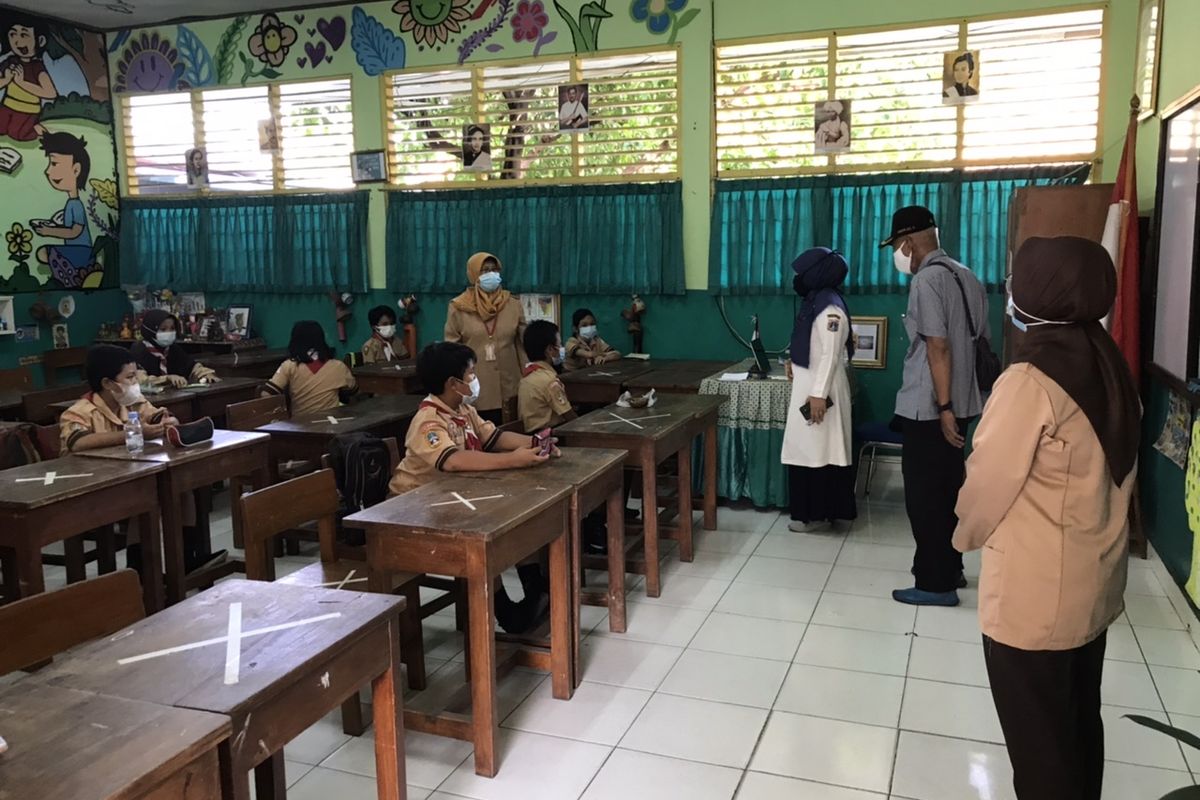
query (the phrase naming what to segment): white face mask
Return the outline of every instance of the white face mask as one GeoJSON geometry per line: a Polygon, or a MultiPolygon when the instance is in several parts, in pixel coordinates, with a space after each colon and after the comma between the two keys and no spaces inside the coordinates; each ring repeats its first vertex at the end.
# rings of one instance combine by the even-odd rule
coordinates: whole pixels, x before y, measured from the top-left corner
{"type": "Polygon", "coordinates": [[[120,406],[129,407],[142,403],[144,399],[140,384],[118,384],[120,391],[114,390],[113,393],[115,399],[120,406]]]}
{"type": "Polygon", "coordinates": [[[580,328],[580,335],[582,338],[591,340],[595,338],[597,334],[597,328],[594,324],[589,326],[584,326],[580,328]]]}
{"type": "Polygon", "coordinates": [[[460,395],[465,403],[473,405],[478,400],[481,389],[480,383],[478,378],[476,375],[468,384],[470,391],[470,395],[460,395]]]}
{"type": "Polygon", "coordinates": [[[386,339],[390,339],[394,337],[396,332],[396,325],[381,325],[376,328],[376,330],[380,336],[386,339]]]}
{"type": "Polygon", "coordinates": [[[319,352],[315,349],[310,349],[307,354],[309,359],[314,362],[320,360],[320,356],[319,352]]]}
{"type": "Polygon", "coordinates": [[[172,346],[176,342],[177,335],[175,331],[163,331],[157,333],[156,341],[159,346],[164,348],[172,346]]]}
{"type": "Polygon", "coordinates": [[[893,250],[893,257],[895,268],[904,275],[912,276],[913,272],[912,256],[904,254],[902,248],[898,247],[893,250]]]}

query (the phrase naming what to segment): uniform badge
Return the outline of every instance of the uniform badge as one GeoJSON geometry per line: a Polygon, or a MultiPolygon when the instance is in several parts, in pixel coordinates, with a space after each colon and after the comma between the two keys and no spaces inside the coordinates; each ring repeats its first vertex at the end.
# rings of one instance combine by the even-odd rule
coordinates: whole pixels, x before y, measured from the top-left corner
{"type": "Polygon", "coordinates": [[[828,318],[827,329],[832,332],[838,332],[840,328],[840,317],[835,316],[831,316],[828,318]]]}
{"type": "Polygon", "coordinates": [[[435,448],[439,446],[440,442],[440,436],[436,430],[431,430],[426,433],[427,441],[431,447],[435,448]]]}

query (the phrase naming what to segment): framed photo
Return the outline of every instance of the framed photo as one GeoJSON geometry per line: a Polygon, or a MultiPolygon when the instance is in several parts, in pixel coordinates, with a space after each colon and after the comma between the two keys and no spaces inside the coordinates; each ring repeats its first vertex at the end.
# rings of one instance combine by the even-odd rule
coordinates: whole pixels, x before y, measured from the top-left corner
{"type": "Polygon", "coordinates": [[[186,316],[202,314],[206,313],[206,300],[204,292],[189,293],[185,292],[179,295],[179,312],[181,316],[186,316]]]}
{"type": "Polygon", "coordinates": [[[385,150],[372,150],[355,152],[351,154],[352,168],[352,175],[354,183],[358,184],[387,182],[388,176],[388,170],[385,150]]]}
{"type": "Polygon", "coordinates": [[[943,59],[943,105],[962,105],[978,101],[980,97],[980,52],[976,50],[960,50],[945,53],[943,59]]]}
{"type": "Polygon", "coordinates": [[[1163,0],[1141,0],[1140,4],[1137,33],[1137,50],[1135,64],[1135,83],[1134,94],[1140,99],[1139,120],[1148,118],[1157,114],[1158,92],[1159,58],[1161,49],[1164,7],[1163,0]]]}
{"type": "Polygon", "coordinates": [[[590,122],[589,110],[590,106],[589,95],[589,85],[585,83],[576,83],[558,86],[559,130],[565,132],[584,132],[589,130],[590,122]]]}
{"type": "Polygon", "coordinates": [[[855,367],[867,369],[886,369],[888,318],[883,316],[853,316],[852,321],[852,333],[856,347],[850,363],[855,367]]]}
{"type": "Polygon", "coordinates": [[[258,121],[258,131],[259,151],[265,153],[274,153],[280,149],[277,126],[273,118],[258,121]]]}
{"type": "Polygon", "coordinates": [[[851,100],[835,100],[814,103],[814,140],[816,153],[823,154],[847,152],[851,145],[851,100]]]}
{"type": "Polygon", "coordinates": [[[226,332],[227,336],[241,339],[250,338],[252,315],[252,306],[248,305],[238,306],[230,305],[227,315],[226,332]]]}
{"type": "MultiPolygon", "coordinates": [[[[561,326],[561,299],[559,295],[533,294],[518,294],[527,323],[537,320],[545,320],[561,326]]],[[[564,342],[568,337],[564,335],[564,342]]]]}
{"type": "Polygon", "coordinates": [[[68,349],[70,346],[69,332],[67,324],[63,323],[52,324],[52,336],[54,349],[68,349]]]}
{"type": "Polygon", "coordinates": [[[208,186],[208,168],[206,151],[201,148],[193,148],[186,151],[185,158],[185,165],[188,187],[194,189],[201,189],[208,186]]]}
{"type": "Polygon", "coordinates": [[[491,125],[484,123],[464,125],[463,132],[462,157],[464,170],[470,172],[488,173],[492,171],[491,146],[491,125]]]}

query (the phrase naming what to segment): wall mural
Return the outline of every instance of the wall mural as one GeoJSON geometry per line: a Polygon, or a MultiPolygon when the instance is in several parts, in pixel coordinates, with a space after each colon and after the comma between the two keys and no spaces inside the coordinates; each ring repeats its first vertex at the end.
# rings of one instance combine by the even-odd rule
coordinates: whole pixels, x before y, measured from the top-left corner
{"type": "Polygon", "coordinates": [[[118,208],[114,166],[112,118],[104,37],[32,15],[4,11],[0,13],[0,229],[4,230],[8,261],[0,263],[0,293],[38,291],[48,288],[98,288],[117,284],[115,270],[106,271],[105,266],[117,264],[118,208]]]}

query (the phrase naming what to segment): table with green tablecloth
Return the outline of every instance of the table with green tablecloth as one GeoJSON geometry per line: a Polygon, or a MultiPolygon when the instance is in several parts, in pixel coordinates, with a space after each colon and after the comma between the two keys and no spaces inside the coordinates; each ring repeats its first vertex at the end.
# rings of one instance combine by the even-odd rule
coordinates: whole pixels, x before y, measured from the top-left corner
{"type": "MultiPolygon", "coordinates": [[[[783,367],[773,363],[774,373],[769,378],[737,381],[721,381],[722,373],[715,374],[701,381],[699,393],[727,396],[729,400],[720,410],[718,434],[718,495],[729,500],[747,499],[760,507],[786,507],[788,503],[788,486],[786,469],[780,459],[791,386],[784,376],[783,367]]],[[[733,374],[749,371],[752,360],[746,361],[727,370],[733,374]]],[[[698,469],[692,473],[698,475],[703,473],[698,469]]]]}

